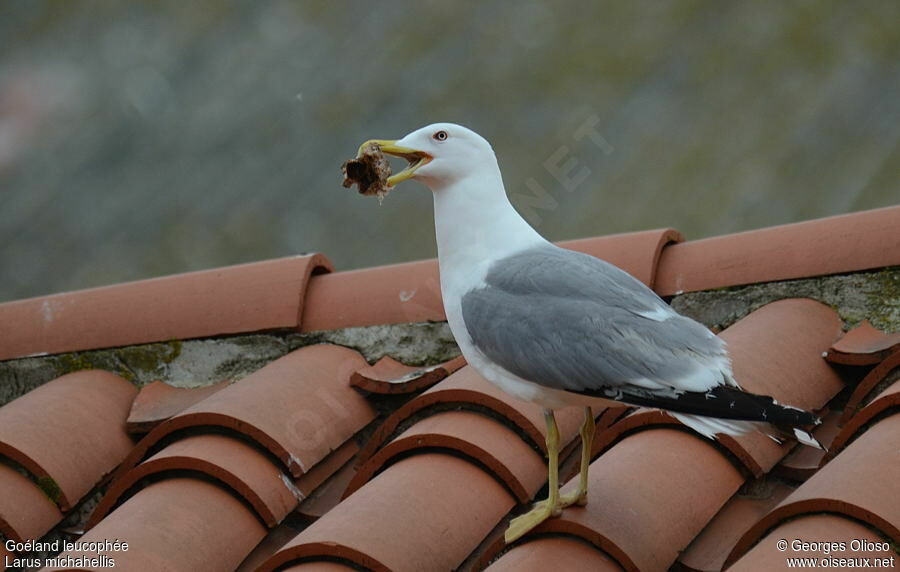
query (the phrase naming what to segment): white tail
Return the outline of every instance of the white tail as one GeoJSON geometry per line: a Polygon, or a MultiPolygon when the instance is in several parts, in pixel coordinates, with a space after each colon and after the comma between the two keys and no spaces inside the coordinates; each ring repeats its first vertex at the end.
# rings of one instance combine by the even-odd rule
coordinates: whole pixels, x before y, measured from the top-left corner
{"type": "MultiPolygon", "coordinates": [[[[723,434],[738,436],[754,431],[760,431],[780,444],[784,441],[781,436],[783,432],[769,424],[763,422],[723,419],[679,413],[670,411],[669,413],[684,424],[707,438],[714,439],[716,435],[723,434]]],[[[793,435],[801,444],[824,450],[825,448],[814,436],[807,432],[797,428],[792,428],[793,435]]]]}

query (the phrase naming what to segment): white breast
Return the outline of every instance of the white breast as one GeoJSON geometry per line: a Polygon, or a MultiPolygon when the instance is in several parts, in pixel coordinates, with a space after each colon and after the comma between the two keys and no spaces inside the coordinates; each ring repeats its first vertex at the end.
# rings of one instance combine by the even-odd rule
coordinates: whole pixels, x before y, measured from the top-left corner
{"type": "Polygon", "coordinates": [[[451,330],[469,364],[488,380],[516,398],[554,408],[565,406],[568,393],[543,387],[520,378],[494,363],[475,347],[464,322],[461,307],[461,299],[469,290],[485,286],[485,278],[493,262],[523,250],[547,243],[515,210],[507,199],[495,161],[488,170],[447,187],[434,188],[435,225],[440,268],[443,303],[451,330]]]}

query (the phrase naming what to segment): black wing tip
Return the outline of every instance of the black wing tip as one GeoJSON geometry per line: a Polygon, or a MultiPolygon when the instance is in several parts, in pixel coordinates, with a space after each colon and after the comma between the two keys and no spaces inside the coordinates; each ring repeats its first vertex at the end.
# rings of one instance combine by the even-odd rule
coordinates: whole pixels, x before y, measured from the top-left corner
{"type": "Polygon", "coordinates": [[[793,428],[808,427],[815,427],[821,425],[822,419],[813,413],[798,408],[787,406],[782,406],[775,403],[775,407],[781,408],[781,413],[778,420],[772,423],[776,425],[785,425],[793,428]]]}
{"type": "Polygon", "coordinates": [[[750,393],[733,387],[721,385],[704,392],[684,392],[668,395],[662,395],[645,392],[616,390],[606,391],[602,389],[584,390],[581,394],[612,399],[633,405],[659,408],[679,413],[689,414],[732,420],[765,422],[786,430],[791,435],[793,428],[814,427],[821,424],[821,419],[815,414],[799,408],[779,404],[770,396],[750,393]]]}

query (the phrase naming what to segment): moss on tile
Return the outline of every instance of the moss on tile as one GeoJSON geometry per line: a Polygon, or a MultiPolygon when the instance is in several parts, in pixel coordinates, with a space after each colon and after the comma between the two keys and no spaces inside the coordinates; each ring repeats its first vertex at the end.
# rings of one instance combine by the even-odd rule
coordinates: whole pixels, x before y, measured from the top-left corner
{"type": "Polygon", "coordinates": [[[56,376],[88,369],[104,369],[140,385],[165,376],[166,367],[180,356],[183,342],[177,341],[162,342],[118,348],[66,353],[37,359],[45,360],[52,365],[56,376]]]}
{"type": "Polygon", "coordinates": [[[131,381],[142,385],[152,380],[165,378],[169,370],[169,366],[177,360],[181,355],[184,341],[172,340],[172,341],[126,347],[109,350],[112,355],[122,366],[121,375],[131,381]]]}
{"type": "Polygon", "coordinates": [[[676,310],[701,322],[710,327],[724,329],[764,305],[782,299],[799,297],[815,299],[835,309],[843,321],[845,329],[854,327],[867,318],[874,327],[886,332],[900,332],[900,267],[892,267],[876,271],[843,275],[837,275],[728,288],[683,294],[673,298],[671,304],[676,310]]]}
{"type": "Polygon", "coordinates": [[[113,372],[134,382],[134,376],[126,370],[111,350],[96,350],[98,351],[74,352],[50,356],[46,359],[53,367],[57,376],[88,369],[101,369],[113,372]]]}
{"type": "Polygon", "coordinates": [[[163,342],[45,356],[36,356],[0,362],[0,406],[61,375],[88,369],[102,369],[123,377],[138,386],[157,380],[162,380],[176,387],[199,387],[225,380],[238,380],[291,351],[300,347],[317,343],[332,343],[358,349],[371,363],[386,354],[411,365],[432,365],[459,356],[459,351],[446,323],[421,323],[369,327],[303,334],[288,332],[232,336],[206,339],[163,342]]]}
{"type": "Polygon", "coordinates": [[[73,352],[50,357],[48,359],[54,363],[57,373],[60,375],[82,370],[94,369],[98,367],[94,352],[73,352]]]}
{"type": "Polygon", "coordinates": [[[61,489],[56,481],[51,476],[42,476],[37,478],[37,484],[39,487],[50,500],[58,504],[62,494],[61,489]]]}
{"type": "Polygon", "coordinates": [[[873,275],[873,287],[867,294],[867,306],[873,310],[873,316],[868,319],[875,327],[885,331],[895,332],[900,330],[900,267],[885,270],[873,275]]]}

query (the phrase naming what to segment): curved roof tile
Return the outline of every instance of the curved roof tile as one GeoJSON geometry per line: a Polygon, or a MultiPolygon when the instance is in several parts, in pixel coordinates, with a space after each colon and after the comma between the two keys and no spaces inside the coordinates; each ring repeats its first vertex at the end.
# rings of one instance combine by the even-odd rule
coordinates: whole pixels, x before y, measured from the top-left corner
{"type": "Polygon", "coordinates": [[[756,486],[749,495],[738,494],[731,498],[678,558],[678,565],[685,570],[704,572],[716,572],[724,569],[724,563],[732,547],[748,529],[795,489],[777,481],[765,483],[762,492],[756,486]]]}
{"type": "MultiPolygon", "coordinates": [[[[826,454],[824,450],[812,447],[798,446],[793,450],[777,465],[772,469],[772,474],[796,481],[804,481],[817,471],[826,454]]],[[[822,416],[822,424],[811,433],[826,449],[831,449],[834,440],[840,430],[839,421],[840,415],[836,412],[830,411],[822,416]]]]}
{"type": "MultiPolygon", "coordinates": [[[[680,554],[741,485],[743,478],[736,468],[707,441],[684,431],[662,428],[640,432],[625,438],[592,463],[589,475],[589,501],[586,507],[568,508],[560,517],[547,520],[527,536],[554,533],[576,536],[590,543],[612,557],[625,569],[637,569],[648,572],[667,570],[680,554]]],[[[562,490],[572,489],[577,483],[573,479],[562,490]]]]}
{"type": "MultiPolygon", "coordinates": [[[[421,389],[426,378],[391,384],[414,369],[386,361],[371,367],[354,350],[324,345],[304,348],[197,402],[194,396],[144,420],[153,423],[172,415],[140,443],[122,466],[118,506],[84,536],[83,541],[124,535],[133,546],[118,564],[127,569],[231,569],[268,559],[264,570],[281,564],[293,568],[449,569],[498,558],[495,568],[578,555],[577,563],[659,570],[672,566],[719,570],[731,547],[711,549],[710,544],[750,546],[771,527],[774,534],[821,517],[808,511],[839,512],[821,522],[840,531],[850,518],[863,520],[886,536],[895,534],[900,520],[891,447],[900,433],[892,392],[884,392],[858,413],[857,407],[895,378],[884,363],[874,369],[850,399],[848,426],[834,450],[839,454],[763,517],[758,516],[781,497],[759,500],[735,495],[746,469],[755,476],[767,472],[785,453],[760,434],[715,445],[679,427],[658,411],[598,410],[600,455],[591,466],[591,503],[550,520],[504,552],[502,522],[517,501],[528,498],[544,479],[544,424],[539,407],[512,399],[466,366],[409,401],[388,418],[358,457],[363,470],[354,493],[337,503],[357,468],[351,459],[358,449],[354,436],[376,417],[374,408],[349,381],[395,392],[397,387],[421,389]],[[291,491],[306,499],[289,522],[264,532],[297,502],[291,491]],[[319,519],[279,550],[293,525],[319,519]],[[244,558],[264,536],[271,542],[254,557],[244,558]],[[136,484],[141,470],[153,477],[136,484]],[[147,525],[166,521],[166,530],[147,525]],[[290,472],[293,482],[275,476],[290,472]]],[[[0,305],[0,318],[16,315],[74,330],[73,321],[79,315],[87,344],[119,345],[149,335],[140,328],[147,319],[153,336],[177,326],[165,339],[222,330],[320,329],[443,318],[435,261],[306,278],[327,263],[310,257],[264,263],[0,305]],[[229,283],[232,293],[212,297],[208,309],[230,304],[223,316],[209,316],[201,308],[179,311],[201,285],[229,283]]],[[[889,245],[899,232],[877,222],[900,215],[898,207],[705,241],[665,246],[681,237],[667,230],[563,243],[616,263],[666,294],[681,271],[691,270],[691,285],[774,279],[848,270],[898,255],[889,245]]],[[[810,300],[787,300],[767,305],[723,333],[733,352],[737,377],[747,390],[775,395],[782,402],[818,411],[864,368],[831,368],[821,356],[824,349],[847,349],[860,330],[835,343],[841,324],[832,310],[810,300]]],[[[122,427],[135,390],[102,391],[103,386],[129,384],[104,372],[79,372],[98,384],[66,383],[63,394],[82,397],[48,397],[63,377],[27,395],[37,398],[25,408],[18,400],[0,410],[0,441],[51,408],[53,432],[24,437],[3,451],[50,484],[59,467],[94,468],[66,491],[96,483],[108,470],[90,458],[97,451],[77,445],[91,423],[111,423],[107,431],[127,440],[122,427]],[[90,420],[67,426],[64,420],[96,394],[122,395],[90,420]],[[60,443],[89,459],[54,461],[45,457],[60,443]],[[18,410],[15,424],[4,425],[3,416],[18,410]]],[[[24,492],[0,499],[0,526],[39,535],[62,515],[47,499],[37,512],[27,512],[41,489],[0,465],[0,480],[24,492]]],[[[786,457],[772,472],[803,479],[815,471],[815,459],[803,448],[786,457]]],[[[870,363],[897,348],[878,337],[843,353],[870,363]]],[[[562,436],[574,453],[581,411],[575,407],[558,413],[562,436]]],[[[42,326],[28,330],[30,352],[65,346],[63,334],[43,336],[42,326]]],[[[562,477],[577,469],[578,454],[563,458],[562,477]]],[[[744,556],[752,558],[769,540],[763,540],[744,556]]],[[[64,508],[78,500],[59,497],[64,508]]]]}
{"type": "Polygon", "coordinates": [[[348,440],[340,447],[334,451],[308,471],[294,481],[294,485],[301,495],[301,499],[306,499],[316,490],[350,462],[353,457],[359,452],[359,445],[353,440],[348,440]]]}
{"type": "Polygon", "coordinates": [[[873,392],[896,370],[900,367],[900,351],[896,351],[880,363],[869,371],[863,379],[858,383],[846,404],[841,419],[841,423],[846,424],[867,402],[873,392]]]}
{"type": "Polygon", "coordinates": [[[319,518],[328,512],[340,503],[351,480],[356,473],[356,469],[351,461],[337,468],[337,469],[297,507],[296,513],[311,521],[319,518]]]}
{"type": "Polygon", "coordinates": [[[0,408],[0,453],[19,463],[46,485],[45,489],[63,510],[69,510],[127,456],[134,444],[125,431],[125,422],[132,400],[138,391],[132,384],[113,374],[98,370],[85,370],[62,376],[39,387],[0,408]]]}
{"type": "Polygon", "coordinates": [[[885,540],[864,525],[842,516],[830,514],[807,515],[785,522],[774,529],[749,552],[729,568],[729,572],[757,572],[761,570],[773,570],[787,568],[787,557],[814,558],[819,566],[823,568],[831,567],[848,569],[861,568],[852,564],[838,565],[821,562],[823,558],[897,558],[896,553],[890,549],[886,551],[867,549],[875,543],[885,544],[885,540]],[[811,543],[829,543],[827,556],[824,549],[805,550],[802,544],[794,545],[795,539],[811,543]],[[786,551],[778,551],[777,544],[779,539],[791,539],[786,551]],[[831,543],[838,544],[838,550],[834,549],[831,543]],[[844,549],[840,549],[840,543],[844,544],[844,549]],[[857,546],[854,541],[860,542],[857,546]]]}
{"type": "Polygon", "coordinates": [[[375,418],[375,410],[349,383],[350,375],[367,362],[354,350],[332,345],[322,344],[303,347],[274,361],[239,381],[217,392],[165,422],[149,433],[134,449],[118,473],[117,477],[138,463],[163,437],[188,428],[213,426],[222,427],[243,434],[274,455],[294,477],[298,477],[341,445],[355,433],[375,418]]]}
{"type": "Polygon", "coordinates": [[[354,372],[351,378],[351,384],[359,389],[379,394],[403,394],[416,392],[434,385],[467,364],[465,358],[461,356],[434,366],[419,368],[405,365],[388,356],[384,356],[373,365],[366,365],[354,372]]]}
{"type": "Polygon", "coordinates": [[[0,544],[0,557],[4,567],[2,570],[7,570],[7,565],[5,564],[16,557],[15,553],[12,552],[6,549],[4,544],[0,544]]]}
{"type": "Polygon", "coordinates": [[[514,500],[495,479],[468,461],[444,454],[426,453],[403,459],[389,467],[298,535],[259,568],[260,572],[271,571],[298,560],[341,560],[379,572],[395,570],[454,570],[513,506],[514,500]]]}
{"type": "Polygon", "coordinates": [[[206,386],[193,388],[185,388],[175,387],[161,381],[156,381],[143,386],[140,390],[132,405],[127,421],[128,431],[132,433],[144,433],[148,432],[166,420],[224,388],[228,386],[231,382],[224,381],[206,386]]]}
{"type": "Polygon", "coordinates": [[[896,476],[900,471],[900,458],[897,454],[897,444],[900,439],[900,415],[892,415],[871,427],[749,530],[734,547],[728,559],[730,564],[757,542],[766,531],[786,520],[805,514],[824,512],[840,514],[869,524],[890,538],[900,538],[900,497],[896,493],[896,476]]]}
{"type": "MultiPolygon", "coordinates": [[[[307,295],[307,304],[301,331],[314,331],[373,325],[428,321],[440,321],[445,319],[440,287],[437,260],[428,260],[317,276],[310,283],[307,295]]],[[[681,239],[680,234],[671,229],[661,229],[564,242],[560,246],[589,253],[612,262],[649,284],[653,282],[660,252],[667,243],[681,239]]]]}
{"type": "Polygon", "coordinates": [[[656,289],[663,296],[724,287],[809,277],[900,265],[900,205],[873,210],[772,227],[681,243],[664,249],[659,261],[656,289]]]}
{"type": "Polygon", "coordinates": [[[590,570],[596,572],[614,572],[622,569],[615,561],[589,544],[572,537],[561,536],[540,538],[518,545],[504,554],[487,568],[487,572],[543,572],[549,570],[590,570]]]}
{"type": "Polygon", "coordinates": [[[900,333],[885,333],[871,326],[868,320],[864,320],[861,324],[848,332],[839,340],[834,343],[828,351],[826,358],[831,362],[852,365],[866,365],[878,363],[894,352],[900,350],[900,333]]]}
{"type": "Polygon", "coordinates": [[[562,247],[581,252],[600,258],[628,272],[648,286],[653,288],[655,284],[659,260],[664,248],[684,240],[683,235],[675,229],[665,228],[661,229],[565,241],[557,244],[562,247]]]}
{"type": "Polygon", "coordinates": [[[479,463],[490,470],[498,480],[504,483],[520,502],[529,502],[540,487],[545,483],[547,467],[540,456],[512,430],[497,421],[478,413],[463,411],[447,411],[427,417],[412,426],[384,447],[359,470],[343,495],[349,496],[395,459],[416,450],[435,450],[454,451],[479,463]]]}
{"type": "MultiPolygon", "coordinates": [[[[449,404],[492,412],[500,418],[509,422],[510,426],[523,434],[533,446],[546,453],[545,433],[546,427],[541,410],[538,406],[515,399],[480,376],[473,368],[466,366],[399,408],[378,427],[360,454],[358,463],[365,462],[389,439],[406,420],[434,406],[445,407],[449,404]]],[[[556,412],[562,442],[567,443],[576,435],[583,417],[579,408],[569,408],[556,412]]]]}
{"type": "Polygon", "coordinates": [[[173,471],[193,471],[202,473],[225,484],[242,497],[256,512],[259,518],[270,527],[277,525],[299,502],[299,493],[284,473],[263,454],[248,444],[222,435],[207,434],[191,436],[174,442],[115,481],[92,513],[86,528],[92,528],[113,509],[134,486],[150,476],[173,471]]]}
{"type": "MultiPolygon", "coordinates": [[[[234,570],[265,534],[265,528],[252,512],[237,498],[219,486],[200,480],[185,478],[175,478],[152,483],[127,501],[78,540],[85,543],[119,540],[128,544],[128,550],[101,553],[114,560],[116,569],[149,571],[178,570],[211,571],[234,570]]],[[[65,552],[62,556],[97,558],[97,551],[65,552]]],[[[72,570],[67,567],[50,567],[43,570],[52,571],[72,570]]],[[[109,570],[109,566],[102,568],[87,568],[83,569],[109,570]]]]}
{"type": "Polygon", "coordinates": [[[4,491],[0,497],[0,534],[17,542],[40,538],[62,519],[62,514],[57,507],[35,483],[6,464],[0,463],[0,491],[4,491]]]}
{"type": "Polygon", "coordinates": [[[0,338],[7,340],[0,349],[0,360],[40,353],[55,353],[138,344],[150,342],[297,327],[301,322],[307,283],[312,273],[329,271],[332,267],[324,256],[313,254],[188,273],[0,304],[0,338]]]}
{"type": "Polygon", "coordinates": [[[843,427],[834,439],[831,447],[820,464],[823,464],[837,455],[862,434],[874,423],[878,423],[881,418],[900,413],[900,378],[875,398],[864,408],[853,416],[843,427]]]}
{"type": "Polygon", "coordinates": [[[281,572],[352,572],[359,569],[335,562],[308,562],[286,567],[281,569],[281,572]]]}

